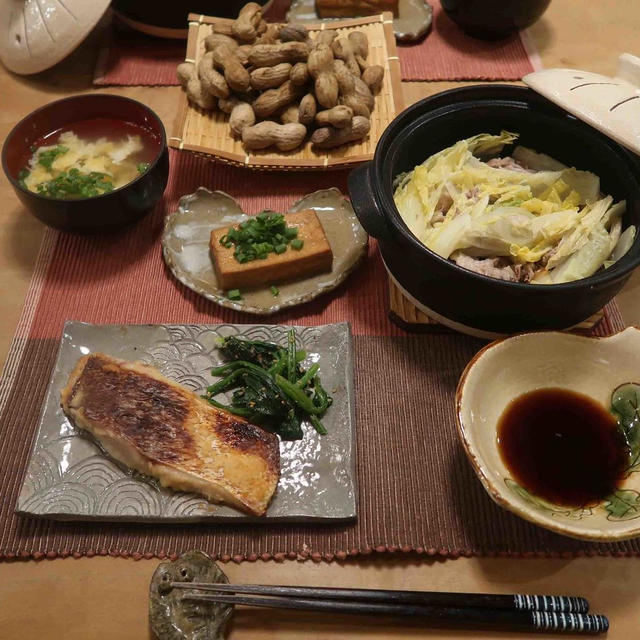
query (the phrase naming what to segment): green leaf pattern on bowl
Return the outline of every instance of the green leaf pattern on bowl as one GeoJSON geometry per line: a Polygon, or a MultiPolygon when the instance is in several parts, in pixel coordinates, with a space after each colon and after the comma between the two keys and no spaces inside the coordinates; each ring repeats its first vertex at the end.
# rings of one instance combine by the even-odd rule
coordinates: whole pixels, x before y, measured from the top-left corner
{"type": "MultiPolygon", "coordinates": [[[[618,489],[593,508],[569,508],[551,503],[531,493],[511,478],[505,477],[504,481],[507,487],[531,506],[554,516],[560,516],[578,520],[593,515],[596,509],[604,509],[607,513],[607,520],[614,521],[625,521],[640,518],[640,492],[630,489],[618,489]]],[[[640,471],[640,385],[635,383],[625,383],[616,388],[612,393],[611,402],[611,411],[616,418],[621,433],[624,437],[630,452],[630,462],[626,471],[627,475],[640,471]]]]}
{"type": "Polygon", "coordinates": [[[603,508],[608,512],[607,519],[614,521],[621,521],[632,520],[640,517],[640,492],[633,490],[627,490],[619,489],[607,498],[603,504],[603,508]]]}
{"type": "Polygon", "coordinates": [[[505,477],[504,481],[506,486],[519,497],[523,499],[531,506],[554,516],[559,516],[571,519],[578,520],[594,515],[596,509],[604,509],[607,513],[607,520],[614,521],[624,521],[640,518],[640,492],[627,489],[619,489],[610,495],[600,504],[592,508],[585,508],[581,507],[573,508],[556,505],[534,495],[511,478],[505,477]]]}
{"type": "Polygon", "coordinates": [[[531,493],[511,478],[505,477],[504,481],[507,487],[517,495],[523,499],[531,506],[555,516],[560,516],[578,520],[588,516],[593,515],[593,508],[577,508],[565,507],[551,503],[531,493]]]}
{"type": "Polygon", "coordinates": [[[618,422],[620,430],[626,441],[630,451],[630,463],[628,469],[628,473],[640,471],[640,385],[633,383],[626,383],[618,387],[613,391],[611,401],[611,410],[618,422]]]}

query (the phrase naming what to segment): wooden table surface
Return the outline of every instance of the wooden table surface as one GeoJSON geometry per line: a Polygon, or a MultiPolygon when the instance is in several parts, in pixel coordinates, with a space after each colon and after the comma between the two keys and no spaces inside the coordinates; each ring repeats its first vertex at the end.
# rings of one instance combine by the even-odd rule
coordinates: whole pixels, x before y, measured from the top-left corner
{"type": "MultiPolygon", "coordinates": [[[[283,563],[264,562],[223,565],[231,580],[250,582],[496,592],[579,593],[589,598],[594,611],[606,613],[611,619],[610,639],[632,640],[640,635],[640,558],[591,558],[542,560],[484,559],[480,558],[439,561],[381,557],[333,564],[291,561],[283,563]]],[[[147,594],[149,579],[158,561],[105,558],[0,563],[0,637],[9,640],[56,639],[73,640],[107,639],[130,640],[148,639],[147,594]]],[[[545,67],[566,66],[613,74],[619,52],[640,53],[640,3],[634,0],[554,0],[544,17],[531,30],[545,67]]],[[[368,619],[240,610],[236,614],[230,636],[231,640],[356,639],[389,640],[399,638],[478,638],[479,632],[434,631],[368,619]]],[[[22,208],[2,174],[0,182],[0,361],[4,362],[28,285],[44,228],[22,208]]],[[[95,33],[76,53],[55,68],[32,77],[14,76],[0,67],[0,141],[20,118],[39,106],[59,97],[90,90],[99,34],[95,33]]],[[[129,87],[103,89],[140,100],[152,106],[169,126],[173,118],[178,88],[129,87]]],[[[618,299],[627,324],[640,324],[640,275],[638,271],[618,299]]],[[[450,87],[454,83],[405,83],[407,103],[450,87]]],[[[525,638],[526,634],[482,634],[493,638],[525,638]]]]}

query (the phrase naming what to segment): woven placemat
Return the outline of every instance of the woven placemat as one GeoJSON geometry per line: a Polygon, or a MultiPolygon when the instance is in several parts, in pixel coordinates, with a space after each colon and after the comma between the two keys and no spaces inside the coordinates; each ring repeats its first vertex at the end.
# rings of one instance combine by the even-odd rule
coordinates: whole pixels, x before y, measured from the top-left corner
{"type": "MultiPolygon", "coordinates": [[[[398,46],[402,80],[412,81],[499,80],[519,80],[525,75],[540,67],[539,58],[526,30],[503,40],[488,42],[472,38],[464,34],[444,13],[438,1],[433,1],[433,26],[427,37],[417,43],[398,46]]],[[[178,85],[175,70],[177,65],[184,60],[186,43],[182,41],[163,40],[124,30],[114,30],[109,32],[98,58],[94,76],[94,85],[178,85]]],[[[275,22],[283,21],[288,5],[288,0],[276,0],[266,17],[275,22]]]]}
{"type": "MultiPolygon", "coordinates": [[[[384,269],[373,242],[368,260],[334,292],[274,318],[274,322],[306,324],[350,321],[354,333],[359,501],[357,522],[344,525],[158,525],[64,522],[17,517],[14,510],[65,318],[100,323],[207,323],[255,321],[250,317],[218,307],[174,281],[162,261],[158,238],[165,214],[175,208],[178,197],[203,185],[228,191],[250,212],[267,207],[283,209],[307,192],[334,185],[345,190],[345,174],[270,174],[257,181],[255,173],[211,163],[190,155],[172,151],[170,183],[162,205],[139,224],[119,233],[103,237],[78,236],[47,230],[17,333],[11,347],[0,387],[0,559],[106,554],[137,557],[163,557],[197,547],[222,560],[305,558],[329,560],[359,554],[399,551],[450,557],[478,554],[529,555],[640,554],[640,543],[633,541],[609,545],[580,542],[538,528],[497,507],[486,495],[459,446],[454,425],[453,395],[460,372],[484,342],[465,336],[443,332],[412,337],[387,320],[387,287],[384,269]]],[[[609,309],[596,331],[600,336],[622,329],[617,311],[609,309]]]]}

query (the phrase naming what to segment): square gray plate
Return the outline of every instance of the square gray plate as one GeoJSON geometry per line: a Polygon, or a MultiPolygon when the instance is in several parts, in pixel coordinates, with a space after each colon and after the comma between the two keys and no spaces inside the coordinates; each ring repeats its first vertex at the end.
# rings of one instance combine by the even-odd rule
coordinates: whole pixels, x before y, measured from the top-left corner
{"type": "Polygon", "coordinates": [[[215,344],[219,336],[236,335],[284,344],[289,327],[273,325],[96,325],[68,321],[65,326],[53,374],[47,393],[35,443],[16,509],[19,514],[69,520],[158,521],[220,521],[345,520],[356,518],[356,493],[353,370],[350,328],[347,323],[310,327],[296,327],[297,345],[308,352],[306,366],[319,361],[322,383],[333,394],[334,402],[323,420],[329,434],[321,437],[307,424],[303,440],[280,443],[281,475],[276,494],[264,518],[254,518],[225,505],[213,505],[198,495],[171,491],[106,457],[88,433],[73,426],[61,409],[59,394],[76,362],[84,354],[97,351],[126,360],[139,360],[155,367],[168,377],[198,393],[213,382],[209,369],[224,362],[215,344]]]}

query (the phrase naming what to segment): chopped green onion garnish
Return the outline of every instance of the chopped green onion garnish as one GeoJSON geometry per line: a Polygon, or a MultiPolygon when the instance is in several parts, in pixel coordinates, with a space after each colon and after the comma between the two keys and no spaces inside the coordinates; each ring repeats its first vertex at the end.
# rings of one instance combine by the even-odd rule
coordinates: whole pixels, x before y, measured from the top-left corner
{"type": "Polygon", "coordinates": [[[234,290],[229,290],[227,294],[228,299],[233,300],[240,300],[243,298],[239,289],[232,289],[234,290]]]}
{"type": "Polygon", "coordinates": [[[139,163],[138,162],[137,169],[140,174],[141,174],[146,172],[150,166],[149,163],[143,162],[139,163]]]}
{"type": "Polygon", "coordinates": [[[303,248],[304,242],[300,239],[297,238],[291,241],[291,247],[295,250],[300,250],[303,248]]]}
{"type": "Polygon", "coordinates": [[[290,241],[292,248],[294,242],[298,243],[297,236],[299,230],[295,227],[287,227],[284,214],[270,213],[265,211],[241,223],[236,227],[230,228],[226,235],[220,238],[220,244],[226,248],[234,247],[234,257],[238,262],[243,263],[258,259],[266,259],[272,253],[281,254],[285,252],[290,241]]]}
{"type": "Polygon", "coordinates": [[[52,164],[57,157],[64,154],[68,151],[68,148],[61,145],[59,145],[53,148],[43,151],[38,155],[38,164],[39,164],[48,170],[51,170],[52,164]]]}
{"type": "Polygon", "coordinates": [[[20,185],[24,188],[26,188],[25,180],[29,175],[30,172],[26,169],[24,168],[19,172],[18,176],[18,180],[20,185]]]}
{"type": "Polygon", "coordinates": [[[114,188],[111,176],[104,173],[98,172],[82,173],[77,168],[73,168],[61,173],[55,178],[37,185],[37,192],[42,195],[55,198],[67,199],[68,198],[84,198],[93,197],[113,191],[114,188]]]}
{"type": "Polygon", "coordinates": [[[279,289],[274,285],[272,285],[269,287],[272,294],[275,297],[279,295],[279,289]]]}

